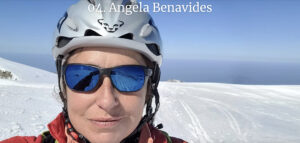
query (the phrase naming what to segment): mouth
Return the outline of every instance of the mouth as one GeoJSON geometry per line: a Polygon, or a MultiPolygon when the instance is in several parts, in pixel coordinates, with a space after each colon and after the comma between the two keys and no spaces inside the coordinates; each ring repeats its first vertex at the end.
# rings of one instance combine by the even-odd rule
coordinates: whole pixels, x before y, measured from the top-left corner
{"type": "Polygon", "coordinates": [[[116,126],[118,124],[119,124],[122,119],[122,117],[118,117],[114,118],[104,118],[90,119],[91,122],[95,125],[100,128],[112,128],[116,126]]]}

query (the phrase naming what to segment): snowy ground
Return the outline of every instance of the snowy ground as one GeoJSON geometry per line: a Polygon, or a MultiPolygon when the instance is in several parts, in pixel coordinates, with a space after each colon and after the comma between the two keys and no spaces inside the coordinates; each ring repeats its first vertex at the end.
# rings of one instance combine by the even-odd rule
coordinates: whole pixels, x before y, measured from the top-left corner
{"type": "MultiPolygon", "coordinates": [[[[157,117],[157,123],[162,122],[166,131],[171,135],[183,138],[191,143],[275,143],[300,143],[300,86],[273,86],[251,85],[239,85],[212,83],[180,83],[162,82],[159,86],[159,90],[161,97],[161,107],[157,117]]],[[[15,81],[0,79],[0,140],[17,135],[38,135],[43,131],[47,130],[46,125],[50,121],[61,111],[61,105],[56,98],[54,84],[56,84],[56,75],[51,73],[5,60],[0,58],[0,69],[5,69],[13,72],[19,80],[15,81]]]]}

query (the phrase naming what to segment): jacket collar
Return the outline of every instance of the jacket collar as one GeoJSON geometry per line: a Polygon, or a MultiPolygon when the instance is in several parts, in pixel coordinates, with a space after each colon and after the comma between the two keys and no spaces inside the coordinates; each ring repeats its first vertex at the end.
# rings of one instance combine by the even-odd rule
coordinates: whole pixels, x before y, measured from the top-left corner
{"type": "Polygon", "coordinates": [[[63,114],[64,113],[60,113],[53,121],[48,124],[48,128],[52,137],[56,139],[59,143],[66,143],[67,139],[66,135],[65,134],[65,123],[64,125],[65,120],[63,114]]]}
{"type": "Polygon", "coordinates": [[[151,132],[148,126],[148,124],[144,124],[144,126],[142,128],[140,137],[139,142],[140,143],[148,143],[148,140],[151,139],[153,140],[151,136],[151,132]]]}

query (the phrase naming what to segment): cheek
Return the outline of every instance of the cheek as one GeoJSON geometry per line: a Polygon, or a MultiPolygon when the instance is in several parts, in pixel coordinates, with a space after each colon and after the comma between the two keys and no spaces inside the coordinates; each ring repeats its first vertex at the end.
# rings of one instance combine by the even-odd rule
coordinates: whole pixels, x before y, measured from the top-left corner
{"type": "Polygon", "coordinates": [[[143,113],[143,109],[145,104],[146,92],[146,88],[142,88],[142,89],[136,92],[132,93],[129,95],[123,94],[123,95],[119,97],[119,100],[122,107],[134,117],[136,118],[140,118],[141,117],[143,113]]]}
{"type": "Polygon", "coordinates": [[[90,105],[90,101],[89,99],[85,99],[85,97],[78,93],[76,93],[67,88],[67,106],[69,114],[69,116],[83,116],[85,112],[89,107],[90,105]]]}

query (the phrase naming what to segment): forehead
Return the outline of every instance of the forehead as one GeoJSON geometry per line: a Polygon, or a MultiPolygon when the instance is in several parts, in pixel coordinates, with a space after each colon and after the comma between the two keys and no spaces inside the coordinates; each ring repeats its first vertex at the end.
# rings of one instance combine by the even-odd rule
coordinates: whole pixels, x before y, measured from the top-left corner
{"type": "Polygon", "coordinates": [[[141,54],[135,51],[127,49],[116,48],[112,47],[85,47],[77,50],[73,52],[66,62],[71,63],[84,63],[89,64],[98,65],[102,67],[108,67],[121,65],[132,64],[145,65],[146,67],[146,63],[145,60],[141,54]]]}

